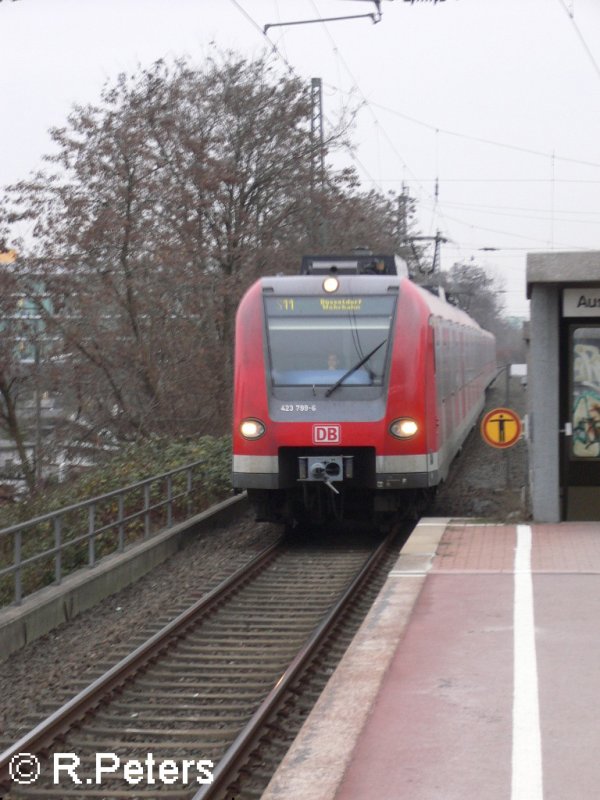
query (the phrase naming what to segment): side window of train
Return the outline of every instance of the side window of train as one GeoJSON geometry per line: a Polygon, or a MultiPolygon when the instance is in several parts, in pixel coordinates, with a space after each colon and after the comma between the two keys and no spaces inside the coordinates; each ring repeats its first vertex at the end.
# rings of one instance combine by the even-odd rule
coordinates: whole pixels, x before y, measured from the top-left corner
{"type": "Polygon", "coordinates": [[[444,396],[444,377],[446,369],[443,348],[443,322],[438,318],[433,318],[432,323],[434,339],[434,364],[436,380],[436,391],[438,400],[441,401],[444,396]]]}
{"type": "Polygon", "coordinates": [[[449,323],[449,357],[448,394],[451,395],[454,393],[456,384],[456,350],[455,341],[456,337],[453,323],[449,323]]]}
{"type": "Polygon", "coordinates": [[[448,374],[447,393],[449,397],[454,393],[455,385],[455,375],[456,369],[455,358],[454,335],[454,331],[452,323],[448,323],[448,374]]]}
{"type": "Polygon", "coordinates": [[[450,392],[451,367],[450,358],[450,330],[448,322],[444,321],[443,323],[443,359],[444,365],[442,383],[442,396],[445,400],[449,396],[450,392]]]}

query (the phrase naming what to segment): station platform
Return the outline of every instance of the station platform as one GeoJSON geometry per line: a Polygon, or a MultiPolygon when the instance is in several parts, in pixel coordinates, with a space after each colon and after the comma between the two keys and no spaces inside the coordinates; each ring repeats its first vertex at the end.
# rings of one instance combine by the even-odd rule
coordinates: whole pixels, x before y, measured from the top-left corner
{"type": "Polygon", "coordinates": [[[600,783],[600,733],[598,698],[600,694],[600,523],[564,523],[553,525],[486,525],[465,520],[423,519],[410,537],[378,598],[275,775],[262,796],[262,800],[499,800],[590,800],[598,795],[600,783]]]}

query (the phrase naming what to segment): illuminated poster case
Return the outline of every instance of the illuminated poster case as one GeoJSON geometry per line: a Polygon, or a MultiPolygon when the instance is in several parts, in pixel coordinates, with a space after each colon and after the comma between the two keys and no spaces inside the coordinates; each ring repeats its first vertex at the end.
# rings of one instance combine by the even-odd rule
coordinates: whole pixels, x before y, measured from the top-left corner
{"type": "Polygon", "coordinates": [[[563,317],[589,319],[591,321],[571,326],[570,345],[570,359],[571,363],[570,388],[572,433],[571,458],[580,459],[600,459],[600,324],[592,324],[591,318],[600,319],[600,287],[578,287],[563,290],[563,317]]]}

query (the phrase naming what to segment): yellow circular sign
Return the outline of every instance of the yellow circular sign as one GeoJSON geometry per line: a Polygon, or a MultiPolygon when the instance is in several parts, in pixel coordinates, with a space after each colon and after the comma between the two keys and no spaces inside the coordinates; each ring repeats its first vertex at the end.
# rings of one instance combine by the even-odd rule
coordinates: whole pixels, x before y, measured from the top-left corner
{"type": "Polygon", "coordinates": [[[493,447],[504,449],[512,446],[517,442],[521,435],[522,431],[522,424],[520,418],[513,410],[505,408],[497,408],[485,414],[481,424],[481,434],[486,443],[493,447]]]}

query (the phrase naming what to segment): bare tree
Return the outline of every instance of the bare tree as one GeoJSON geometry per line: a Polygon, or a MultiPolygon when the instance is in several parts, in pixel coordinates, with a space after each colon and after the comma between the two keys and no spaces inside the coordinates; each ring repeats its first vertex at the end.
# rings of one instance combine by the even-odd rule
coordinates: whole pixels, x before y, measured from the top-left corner
{"type": "MultiPolygon", "coordinates": [[[[228,430],[234,310],[245,288],[261,274],[297,271],[301,255],[307,252],[312,221],[311,166],[316,145],[310,135],[310,88],[293,76],[279,74],[269,59],[248,60],[229,54],[196,69],[183,61],[169,66],[162,61],[134,76],[122,76],[104,90],[98,105],[75,107],[64,127],[51,132],[56,149],[47,170],[11,188],[12,222],[33,221],[35,241],[26,263],[41,274],[53,301],[52,308],[40,309],[50,330],[62,341],[61,384],[68,387],[73,415],[93,437],[107,430],[123,441],[155,433],[193,434],[228,430]]],[[[362,193],[352,170],[339,172],[327,167],[319,199],[325,223],[324,247],[332,251],[362,245],[393,250],[395,201],[373,192],[362,193]]],[[[324,155],[347,140],[347,124],[343,120],[324,142],[324,155]]]]}
{"type": "MultiPolygon", "coordinates": [[[[30,491],[34,491],[36,484],[36,474],[34,458],[31,447],[31,414],[26,412],[25,405],[31,406],[33,388],[36,378],[37,359],[33,355],[36,350],[36,332],[28,315],[23,312],[23,297],[20,292],[14,265],[4,264],[0,267],[0,431],[14,446],[21,464],[22,474],[30,491]]],[[[39,458],[39,452],[35,452],[35,458],[39,458]]]]}

